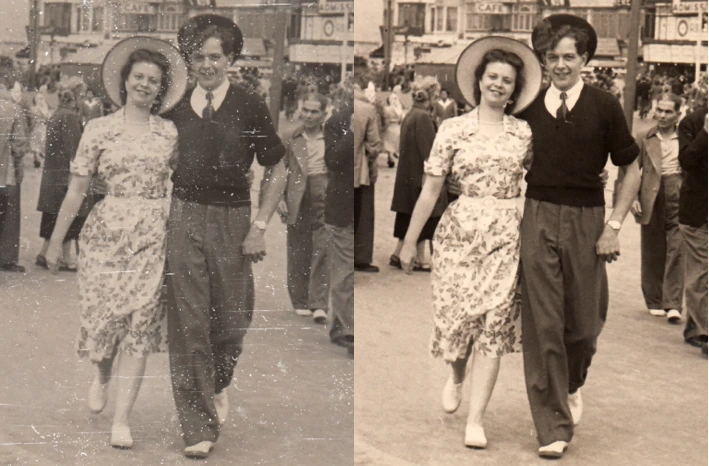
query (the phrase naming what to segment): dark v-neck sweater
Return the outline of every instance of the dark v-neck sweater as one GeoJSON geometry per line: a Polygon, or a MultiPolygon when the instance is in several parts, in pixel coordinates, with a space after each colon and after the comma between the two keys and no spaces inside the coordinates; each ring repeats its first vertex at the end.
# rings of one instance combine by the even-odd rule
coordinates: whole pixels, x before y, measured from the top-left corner
{"type": "Polygon", "coordinates": [[[248,181],[248,172],[255,157],[262,166],[273,166],[285,155],[285,149],[274,128],[268,109],[261,98],[231,84],[224,100],[214,114],[212,120],[204,120],[193,110],[190,102],[191,92],[187,92],[181,102],[164,116],[174,122],[178,130],[179,140],[179,158],[173,177],[173,194],[184,201],[215,205],[250,206],[250,189],[248,181]]]}
{"type": "Polygon", "coordinates": [[[528,108],[518,116],[529,122],[533,135],[533,159],[531,168],[526,177],[527,185],[526,197],[561,205],[594,207],[605,205],[603,187],[600,176],[607,162],[609,154],[614,165],[625,166],[633,162],[639,153],[639,149],[627,126],[621,105],[613,95],[595,87],[584,85],[578,100],[568,114],[566,122],[558,120],[547,111],[544,101],[546,90],[542,91],[528,108]]]}

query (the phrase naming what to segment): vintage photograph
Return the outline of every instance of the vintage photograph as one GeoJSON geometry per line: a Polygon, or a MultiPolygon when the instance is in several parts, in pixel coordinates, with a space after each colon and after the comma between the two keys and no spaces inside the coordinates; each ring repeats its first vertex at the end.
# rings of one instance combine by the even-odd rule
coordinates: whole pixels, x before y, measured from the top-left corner
{"type": "Polygon", "coordinates": [[[707,2],[679,0],[431,1],[379,0],[356,4],[354,92],[355,124],[355,308],[359,337],[355,373],[355,465],[542,465],[553,459],[575,465],[707,465],[707,2]]]}
{"type": "Polygon", "coordinates": [[[214,465],[353,465],[354,434],[354,247],[353,134],[354,2],[350,0],[290,1],[250,0],[3,0],[0,6],[0,302],[3,324],[0,330],[0,465],[182,465],[203,459],[214,465]]]}

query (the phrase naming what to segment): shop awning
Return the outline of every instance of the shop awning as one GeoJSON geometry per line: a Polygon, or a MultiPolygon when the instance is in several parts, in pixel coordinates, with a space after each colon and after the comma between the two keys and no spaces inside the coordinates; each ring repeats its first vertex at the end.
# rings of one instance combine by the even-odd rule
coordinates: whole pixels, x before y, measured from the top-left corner
{"type": "Polygon", "coordinates": [[[618,40],[614,38],[599,38],[598,41],[597,48],[595,53],[595,57],[602,58],[615,58],[620,56],[621,54],[618,42],[618,40]]]}
{"type": "Polygon", "coordinates": [[[587,65],[587,67],[596,68],[594,67],[607,68],[625,68],[627,65],[625,61],[615,60],[591,59],[587,65]]]}

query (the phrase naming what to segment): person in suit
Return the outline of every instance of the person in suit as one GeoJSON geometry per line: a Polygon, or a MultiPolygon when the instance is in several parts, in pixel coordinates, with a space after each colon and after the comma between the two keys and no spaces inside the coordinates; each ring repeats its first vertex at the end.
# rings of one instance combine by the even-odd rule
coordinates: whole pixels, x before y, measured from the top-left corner
{"type": "Polygon", "coordinates": [[[328,182],[328,172],[325,160],[325,143],[323,128],[328,102],[327,98],[318,93],[312,93],[305,96],[302,106],[300,117],[303,122],[294,132],[287,144],[287,158],[288,178],[283,200],[279,203],[278,212],[287,224],[287,271],[288,288],[293,307],[297,315],[313,318],[318,323],[325,323],[327,319],[329,274],[327,264],[327,255],[328,243],[324,220],[325,210],[325,199],[328,182]]]}
{"type": "Polygon", "coordinates": [[[680,194],[679,216],[680,230],[684,241],[685,275],[684,279],[687,319],[684,335],[685,341],[691,345],[701,347],[703,354],[707,356],[707,189],[707,107],[705,105],[681,120],[678,131],[680,148],[679,162],[684,174],[684,181],[680,194]]]}
{"type": "Polygon", "coordinates": [[[374,198],[375,188],[378,172],[376,161],[382,146],[378,124],[378,115],[375,107],[369,102],[358,84],[356,84],[354,90],[354,191],[354,267],[356,271],[365,272],[379,272],[379,268],[372,264],[373,258],[374,226],[375,202],[374,198]]]}
{"type": "Polygon", "coordinates": [[[673,94],[661,97],[654,112],[657,123],[646,132],[636,137],[640,150],[639,164],[642,169],[642,176],[638,199],[633,201],[630,210],[641,227],[641,282],[644,299],[651,315],[667,318],[670,323],[679,323],[681,317],[683,285],[682,238],[679,229],[679,200],[682,176],[679,160],[679,143],[677,130],[680,108],[682,104],[681,98],[673,94]]]}
{"type": "Polygon", "coordinates": [[[22,157],[29,148],[28,130],[26,116],[21,106],[13,100],[11,93],[3,85],[0,89],[0,238],[6,239],[2,243],[11,242],[11,247],[3,246],[2,262],[0,264],[0,270],[10,272],[25,273],[25,268],[18,264],[20,225],[20,187],[24,172],[22,161],[22,157]]]}
{"type": "Polygon", "coordinates": [[[332,305],[332,324],[330,330],[330,338],[333,343],[347,348],[349,354],[354,357],[354,187],[348,183],[354,177],[354,121],[353,106],[346,106],[337,112],[327,121],[324,132],[326,149],[325,158],[330,178],[326,195],[325,220],[330,239],[328,252],[330,271],[330,298],[332,305]]]}
{"type": "Polygon", "coordinates": [[[449,98],[447,89],[441,88],[439,96],[440,98],[433,103],[433,118],[438,128],[446,119],[457,116],[457,104],[455,100],[449,98]]]}

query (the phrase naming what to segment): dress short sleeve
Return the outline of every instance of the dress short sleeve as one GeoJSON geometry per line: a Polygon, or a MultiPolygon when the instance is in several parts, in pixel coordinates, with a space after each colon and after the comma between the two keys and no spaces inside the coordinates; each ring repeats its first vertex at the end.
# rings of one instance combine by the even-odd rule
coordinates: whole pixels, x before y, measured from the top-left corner
{"type": "Polygon", "coordinates": [[[424,163],[424,173],[434,176],[445,176],[450,173],[453,161],[454,147],[454,127],[451,121],[456,119],[450,119],[443,122],[434,140],[429,157],[424,163]]]}
{"type": "Polygon", "coordinates": [[[82,176],[91,176],[97,171],[101,149],[100,140],[101,134],[96,120],[91,120],[87,125],[79,143],[77,151],[70,165],[70,172],[75,175],[82,176]]]}

